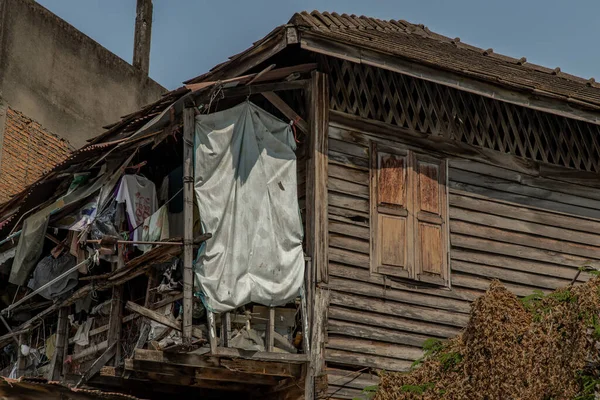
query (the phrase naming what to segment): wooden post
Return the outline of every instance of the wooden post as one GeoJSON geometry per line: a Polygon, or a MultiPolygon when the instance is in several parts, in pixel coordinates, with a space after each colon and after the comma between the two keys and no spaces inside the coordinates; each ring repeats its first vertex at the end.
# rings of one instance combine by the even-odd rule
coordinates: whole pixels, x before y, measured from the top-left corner
{"type": "Polygon", "coordinates": [[[214,313],[208,310],[206,310],[207,314],[208,330],[208,334],[210,350],[211,354],[216,354],[217,352],[217,344],[216,329],[214,313]]]}
{"type": "Polygon", "coordinates": [[[48,370],[48,380],[53,381],[60,380],[63,369],[65,351],[68,345],[68,319],[69,307],[63,307],[59,309],[58,315],[55,350],[48,370]]]}
{"type": "Polygon", "coordinates": [[[310,132],[309,139],[307,171],[307,196],[306,200],[307,208],[307,229],[307,253],[311,260],[307,265],[306,278],[306,299],[309,309],[307,310],[310,336],[310,357],[305,379],[305,399],[315,399],[315,379],[320,378],[325,367],[324,353],[326,312],[328,303],[327,294],[317,285],[321,282],[328,283],[328,206],[327,197],[328,161],[329,90],[327,75],[317,71],[313,71],[309,92],[309,122],[310,132]]]}
{"type": "MultiPolygon", "coordinates": [[[[195,113],[193,108],[184,108],[183,113],[183,135],[184,149],[183,170],[184,224],[184,241],[183,264],[183,313],[182,336],[184,344],[190,344],[192,340],[192,322],[193,300],[193,217],[194,198],[193,189],[194,183],[193,164],[193,140],[195,121],[195,113]]],[[[209,331],[209,340],[211,333],[210,328],[209,331]]],[[[210,311],[206,311],[210,315],[210,311]]]]}
{"type": "Polygon", "coordinates": [[[231,338],[231,314],[228,312],[221,314],[221,346],[224,347],[229,347],[230,342],[231,338]]]}
{"type": "Polygon", "coordinates": [[[269,307],[268,312],[268,319],[266,327],[265,337],[266,351],[269,352],[273,352],[274,348],[274,336],[275,314],[275,307],[269,307]]]}
{"type": "Polygon", "coordinates": [[[328,282],[328,206],[327,197],[328,159],[329,93],[327,75],[317,71],[313,71],[310,89],[310,107],[309,111],[310,125],[310,136],[308,154],[307,182],[310,186],[310,193],[307,193],[307,211],[310,215],[309,227],[310,231],[309,255],[312,261],[315,282],[328,282]]]}
{"type": "MultiPolygon", "coordinates": [[[[151,269],[148,276],[148,280],[146,294],[145,298],[144,307],[148,308],[152,306],[154,302],[156,291],[152,290],[156,285],[156,274],[154,269],[151,269]]],[[[151,328],[150,322],[147,318],[143,318],[141,322],[140,328],[140,332],[137,342],[136,340],[135,348],[138,349],[143,348],[148,339],[151,328]]]]}
{"type": "Polygon", "coordinates": [[[26,364],[26,359],[24,355],[23,356],[22,347],[23,345],[27,344],[27,334],[25,333],[20,335],[19,336],[18,356],[17,361],[17,378],[24,376],[25,372],[26,364]]]}
{"type": "Polygon", "coordinates": [[[107,338],[108,346],[116,345],[113,365],[118,367],[121,357],[121,345],[120,343],[121,339],[122,323],[123,301],[123,285],[120,285],[113,288],[109,323],[108,336],[107,338]]]}

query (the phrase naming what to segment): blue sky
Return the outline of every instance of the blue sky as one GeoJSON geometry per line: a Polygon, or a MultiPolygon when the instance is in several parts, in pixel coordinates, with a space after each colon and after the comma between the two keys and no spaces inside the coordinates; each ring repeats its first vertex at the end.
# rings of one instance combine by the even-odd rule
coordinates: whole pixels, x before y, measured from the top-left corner
{"type": "MultiPolygon", "coordinates": [[[[525,56],[530,61],[587,78],[594,76],[600,82],[600,54],[598,50],[600,2],[596,0],[561,1],[557,0],[364,0],[234,0],[154,0],[154,8],[150,76],[169,89],[177,88],[183,80],[199,75],[234,54],[248,47],[278,25],[286,23],[296,11],[306,10],[335,11],[339,13],[360,14],[386,19],[402,19],[415,23],[423,23],[433,31],[452,37],[460,37],[463,42],[519,58],[525,56]]],[[[37,0],[43,5],[127,61],[131,63],[136,0],[37,0]]]]}

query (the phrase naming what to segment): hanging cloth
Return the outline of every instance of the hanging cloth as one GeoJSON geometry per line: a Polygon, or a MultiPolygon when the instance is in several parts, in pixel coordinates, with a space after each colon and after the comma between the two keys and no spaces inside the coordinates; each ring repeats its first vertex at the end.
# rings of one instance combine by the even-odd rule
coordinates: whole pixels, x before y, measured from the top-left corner
{"type": "Polygon", "coordinates": [[[195,287],[202,292],[202,297],[208,309],[217,312],[229,311],[251,302],[272,306],[285,304],[297,296],[302,285],[304,273],[304,261],[302,245],[303,233],[297,198],[295,143],[290,125],[281,121],[250,102],[246,102],[228,110],[196,117],[195,134],[195,191],[204,231],[212,233],[212,238],[208,240],[195,271],[195,287]]]}

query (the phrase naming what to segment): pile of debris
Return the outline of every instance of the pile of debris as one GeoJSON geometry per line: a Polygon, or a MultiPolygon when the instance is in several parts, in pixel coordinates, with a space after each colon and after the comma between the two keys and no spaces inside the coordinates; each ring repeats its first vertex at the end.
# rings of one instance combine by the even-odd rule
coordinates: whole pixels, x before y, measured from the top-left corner
{"type": "Polygon", "coordinates": [[[461,335],[444,343],[431,339],[424,345],[425,355],[409,373],[382,373],[379,388],[375,396],[375,400],[404,399],[503,399],[560,400],[565,399],[594,400],[600,383],[600,278],[595,278],[580,286],[570,286],[545,295],[539,291],[520,300],[498,282],[493,282],[486,294],[474,302],[469,323],[461,335]]]}

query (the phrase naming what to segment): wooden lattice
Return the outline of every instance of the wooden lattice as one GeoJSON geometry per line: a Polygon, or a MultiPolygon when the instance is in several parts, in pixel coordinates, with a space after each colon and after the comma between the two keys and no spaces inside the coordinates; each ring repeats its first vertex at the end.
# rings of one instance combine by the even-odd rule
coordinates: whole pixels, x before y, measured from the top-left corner
{"type": "Polygon", "coordinates": [[[388,123],[419,132],[446,137],[466,143],[543,162],[586,171],[600,172],[600,131],[599,126],[502,102],[404,75],[377,68],[329,57],[324,60],[330,76],[331,109],[388,123]]]}

